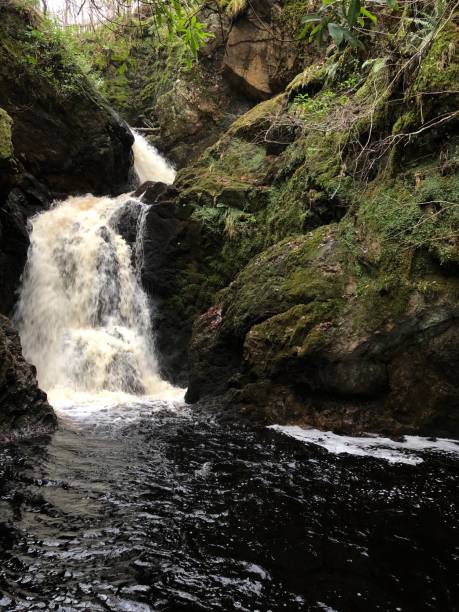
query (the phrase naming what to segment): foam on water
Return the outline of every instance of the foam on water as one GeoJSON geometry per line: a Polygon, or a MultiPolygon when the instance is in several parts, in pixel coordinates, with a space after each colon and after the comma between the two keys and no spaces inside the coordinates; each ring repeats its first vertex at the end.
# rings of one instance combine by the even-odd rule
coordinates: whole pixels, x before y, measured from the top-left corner
{"type": "Polygon", "coordinates": [[[347,454],[357,456],[368,456],[384,460],[390,463],[401,463],[415,465],[423,462],[423,458],[416,453],[428,451],[451,453],[459,454],[459,441],[451,439],[434,439],[417,436],[405,436],[403,442],[394,441],[389,438],[368,435],[360,437],[338,435],[329,431],[322,431],[312,428],[302,428],[298,426],[288,426],[274,425],[269,428],[308,444],[314,444],[321,447],[334,454],[347,454]]]}

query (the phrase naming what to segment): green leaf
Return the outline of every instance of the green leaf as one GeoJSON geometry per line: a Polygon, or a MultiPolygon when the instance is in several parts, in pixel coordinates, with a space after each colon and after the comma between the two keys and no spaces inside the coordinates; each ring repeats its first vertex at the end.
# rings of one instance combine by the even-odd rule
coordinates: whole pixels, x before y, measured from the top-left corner
{"type": "Polygon", "coordinates": [[[354,26],[360,13],[361,9],[361,1],[359,0],[350,0],[349,8],[347,14],[347,21],[350,27],[354,26]]]}
{"type": "Polygon", "coordinates": [[[323,23],[321,22],[318,24],[317,24],[311,32],[309,37],[309,41],[311,42],[317,37],[321,37],[321,35],[323,28],[323,23]]]}
{"type": "Polygon", "coordinates": [[[354,48],[359,48],[363,50],[365,48],[364,44],[349,31],[350,30],[343,29],[343,36],[346,41],[354,48]]]}
{"type": "Polygon", "coordinates": [[[311,29],[312,28],[314,23],[317,23],[321,21],[321,17],[317,15],[307,15],[302,20],[305,25],[298,35],[298,39],[300,40],[304,39],[307,34],[311,29]]]}
{"type": "Polygon", "coordinates": [[[384,58],[373,58],[365,61],[362,65],[362,69],[364,69],[368,67],[371,67],[370,73],[371,71],[373,74],[377,74],[380,70],[384,68],[386,64],[386,59],[384,58]]]}
{"type": "Polygon", "coordinates": [[[316,14],[310,14],[312,15],[307,15],[303,17],[302,22],[303,23],[308,23],[321,21],[322,17],[316,14]]]}
{"type": "Polygon", "coordinates": [[[344,35],[345,29],[341,26],[338,24],[330,22],[329,24],[328,22],[328,30],[331,37],[337,46],[338,46],[343,42],[345,37],[344,35]]]}
{"type": "Polygon", "coordinates": [[[373,24],[376,24],[378,19],[376,15],[364,7],[362,6],[360,9],[360,13],[365,17],[369,19],[370,19],[373,24]]]}

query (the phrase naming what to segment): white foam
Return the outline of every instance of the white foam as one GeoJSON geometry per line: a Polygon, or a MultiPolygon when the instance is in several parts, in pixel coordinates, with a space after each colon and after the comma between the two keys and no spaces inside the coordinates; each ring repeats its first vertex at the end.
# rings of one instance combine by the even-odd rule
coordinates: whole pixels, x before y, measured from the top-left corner
{"type": "Polygon", "coordinates": [[[402,463],[414,465],[424,461],[417,453],[425,451],[430,451],[459,454],[459,441],[451,439],[431,439],[418,436],[405,436],[403,442],[394,441],[389,438],[369,435],[360,437],[338,435],[330,431],[323,431],[312,428],[302,428],[298,426],[288,426],[275,425],[268,427],[308,444],[314,444],[322,447],[334,454],[347,454],[357,456],[369,456],[384,460],[390,463],[402,463]]]}
{"type": "Polygon", "coordinates": [[[169,387],[156,396],[138,396],[125,393],[105,391],[97,394],[85,393],[71,393],[67,395],[63,393],[49,398],[57,415],[66,426],[72,429],[78,429],[84,425],[110,425],[110,428],[116,428],[117,424],[124,426],[146,416],[150,416],[156,412],[165,410],[187,415],[189,409],[184,400],[185,389],[169,387]]]}

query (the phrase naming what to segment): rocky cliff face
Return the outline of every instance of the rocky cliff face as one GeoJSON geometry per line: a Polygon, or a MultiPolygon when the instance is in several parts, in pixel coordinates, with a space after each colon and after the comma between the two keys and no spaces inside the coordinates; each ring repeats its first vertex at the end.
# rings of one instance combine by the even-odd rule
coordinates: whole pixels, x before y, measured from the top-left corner
{"type": "Polygon", "coordinates": [[[244,4],[244,8],[234,17],[228,30],[223,61],[224,72],[231,83],[248,97],[256,101],[267,99],[282,91],[288,83],[303,66],[311,52],[303,43],[297,41],[294,34],[298,29],[304,6],[298,2],[280,2],[276,0],[256,0],[244,4]]]}
{"type": "MultiPolygon", "coordinates": [[[[126,124],[110,110],[72,60],[61,39],[42,22],[36,13],[11,1],[0,6],[0,313],[7,315],[12,311],[29,244],[27,221],[29,217],[49,207],[53,199],[86,192],[115,194],[128,189],[132,167],[132,136],[126,124]]],[[[19,338],[3,316],[0,327],[0,427],[3,433],[12,428],[24,433],[34,428],[50,428],[56,422],[44,395],[37,387],[34,369],[22,359],[19,338]]]]}
{"type": "Polygon", "coordinates": [[[178,174],[176,204],[187,216],[198,241],[174,274],[171,292],[161,303],[162,318],[178,320],[185,340],[194,320],[189,352],[189,401],[223,404],[261,422],[294,422],[347,431],[417,432],[459,434],[459,393],[456,381],[458,345],[457,304],[459,286],[458,263],[459,125],[457,115],[458,98],[452,83],[458,82],[458,24],[455,16],[425,46],[414,68],[404,45],[373,50],[375,58],[364,67],[348,54],[336,53],[308,67],[290,82],[286,92],[258,105],[237,120],[224,135],[191,166],[178,174]],[[394,68],[405,63],[410,68],[402,73],[394,68]]]}

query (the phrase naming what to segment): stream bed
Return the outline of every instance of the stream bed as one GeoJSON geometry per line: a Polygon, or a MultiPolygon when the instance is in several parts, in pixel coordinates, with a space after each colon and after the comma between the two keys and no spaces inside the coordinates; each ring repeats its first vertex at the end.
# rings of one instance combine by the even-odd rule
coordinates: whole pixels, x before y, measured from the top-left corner
{"type": "Polygon", "coordinates": [[[337,454],[272,429],[213,423],[178,403],[156,401],[117,407],[79,407],[60,410],[60,429],[49,439],[24,442],[0,448],[0,610],[101,610],[129,611],[234,610],[392,611],[457,610],[458,597],[457,478],[459,470],[459,455],[429,450],[406,454],[409,462],[389,461],[377,457],[337,454]]]}

